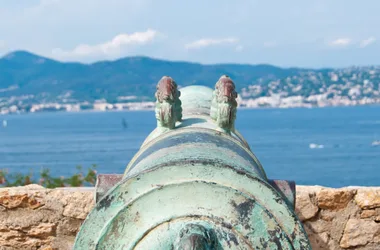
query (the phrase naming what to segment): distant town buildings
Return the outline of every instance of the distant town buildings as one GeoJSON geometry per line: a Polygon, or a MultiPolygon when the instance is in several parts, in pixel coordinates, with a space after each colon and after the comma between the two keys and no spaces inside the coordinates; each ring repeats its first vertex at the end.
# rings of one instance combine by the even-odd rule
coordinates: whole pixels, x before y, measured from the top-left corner
{"type": "Polygon", "coordinates": [[[332,70],[305,71],[296,75],[282,79],[264,79],[260,78],[254,83],[247,88],[242,89],[241,96],[240,106],[252,108],[263,107],[277,107],[281,108],[302,107],[350,106],[357,105],[367,105],[380,103],[380,67],[353,67],[342,69],[332,70]]]}
{"type": "MultiPolygon", "coordinates": [[[[372,67],[355,67],[331,70],[309,70],[297,71],[294,75],[283,78],[277,78],[271,77],[259,78],[240,91],[238,101],[239,106],[249,108],[272,107],[281,108],[306,107],[346,106],[380,104],[380,66],[374,66],[372,67]]],[[[115,110],[141,110],[154,109],[155,103],[152,101],[143,101],[148,99],[147,98],[136,96],[117,96],[112,103],[104,99],[91,101],[78,100],[72,97],[72,92],[68,91],[61,94],[56,97],[52,97],[45,93],[42,93],[37,96],[33,95],[28,95],[4,97],[0,97],[0,114],[31,112],[58,111],[76,112],[84,110],[104,111],[115,110]]]]}

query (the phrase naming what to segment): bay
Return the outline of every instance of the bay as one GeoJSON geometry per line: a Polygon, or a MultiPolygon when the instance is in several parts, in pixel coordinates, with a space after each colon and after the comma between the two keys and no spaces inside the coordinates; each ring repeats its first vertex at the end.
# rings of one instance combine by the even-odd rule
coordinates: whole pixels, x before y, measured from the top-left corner
{"type": "MultiPolygon", "coordinates": [[[[249,143],[251,148],[262,164],[269,178],[293,180],[302,185],[320,185],[333,187],[352,186],[380,186],[380,147],[371,146],[372,141],[380,139],[380,106],[358,106],[353,107],[316,108],[310,109],[299,108],[289,109],[239,109],[237,116],[236,127],[249,143]]],[[[38,113],[0,116],[0,121],[7,120],[7,127],[0,127],[0,169],[7,169],[11,172],[27,173],[31,171],[37,173],[43,168],[49,168],[54,176],[68,176],[76,172],[76,166],[81,165],[84,169],[96,163],[98,173],[122,173],[144,140],[157,124],[153,111],[131,111],[129,112],[91,112],[69,113],[38,113]],[[129,126],[125,129],[122,123],[123,118],[129,126]]]]}

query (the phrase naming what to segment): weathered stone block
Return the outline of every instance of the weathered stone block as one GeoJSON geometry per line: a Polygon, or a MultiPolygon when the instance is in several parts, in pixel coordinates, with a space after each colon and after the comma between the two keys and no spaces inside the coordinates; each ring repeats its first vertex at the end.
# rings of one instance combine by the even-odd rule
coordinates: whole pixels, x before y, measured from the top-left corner
{"type": "Polygon", "coordinates": [[[312,218],[318,214],[319,209],[311,200],[311,194],[307,193],[309,192],[304,192],[297,193],[296,200],[296,209],[298,216],[302,222],[303,221],[304,221],[312,218]]]}
{"type": "Polygon", "coordinates": [[[54,197],[62,203],[64,207],[63,216],[79,219],[85,219],[87,215],[90,211],[94,205],[94,194],[90,192],[71,191],[70,194],[68,191],[60,190],[55,190],[51,192],[51,196],[54,197]]]}
{"type": "Polygon", "coordinates": [[[340,244],[341,248],[349,248],[361,246],[364,246],[369,243],[380,243],[380,224],[377,223],[371,220],[353,219],[349,219],[346,225],[340,244]]]}
{"type": "Polygon", "coordinates": [[[361,213],[361,218],[369,218],[376,215],[376,213],[377,215],[376,210],[363,210],[361,213]]]}
{"type": "Polygon", "coordinates": [[[363,209],[367,209],[376,208],[380,207],[380,188],[360,188],[357,193],[355,197],[355,202],[363,209]]]}
{"type": "Polygon", "coordinates": [[[318,206],[323,209],[326,209],[337,210],[345,208],[347,205],[352,199],[355,193],[355,190],[347,189],[335,189],[325,188],[327,189],[322,189],[317,195],[318,206]]]}

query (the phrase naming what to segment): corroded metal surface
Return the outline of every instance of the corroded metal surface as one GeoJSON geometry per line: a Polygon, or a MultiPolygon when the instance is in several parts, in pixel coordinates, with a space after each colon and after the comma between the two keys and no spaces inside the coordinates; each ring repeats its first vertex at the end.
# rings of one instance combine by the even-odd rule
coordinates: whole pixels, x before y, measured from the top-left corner
{"type": "Polygon", "coordinates": [[[210,113],[210,108],[212,99],[213,89],[203,86],[194,85],[186,87],[180,89],[181,93],[181,98],[182,104],[184,108],[183,113],[184,116],[195,116],[204,115],[208,117],[210,113]]]}
{"type": "Polygon", "coordinates": [[[95,188],[95,201],[97,202],[114,186],[120,181],[122,180],[123,175],[117,174],[98,174],[95,188]]]}
{"type": "Polygon", "coordinates": [[[215,89],[213,93],[212,103],[210,109],[211,109],[210,114],[211,118],[215,120],[218,126],[226,132],[230,134],[230,131],[234,129],[234,125],[236,117],[236,112],[237,104],[236,100],[237,96],[237,92],[235,90],[235,85],[233,81],[227,76],[223,75],[218,81],[215,86],[215,89]]]}
{"type": "Polygon", "coordinates": [[[284,196],[292,207],[293,209],[295,208],[296,194],[296,185],[294,181],[278,180],[268,180],[268,183],[275,188],[278,192],[284,196]]]}
{"type": "MultiPolygon", "coordinates": [[[[302,225],[294,213],[294,182],[268,179],[260,163],[234,125],[236,106],[233,102],[236,98],[233,81],[224,75],[217,83],[217,88],[214,92],[214,105],[212,109],[213,91],[205,87],[191,86],[181,89],[183,120],[176,120],[171,128],[162,129],[161,124],[151,133],[128,165],[121,181],[116,181],[119,175],[100,178],[104,183],[99,184],[99,200],[84,222],[75,242],[75,249],[311,249],[302,225]],[[220,112],[220,104],[231,106],[220,112]],[[198,99],[193,96],[201,90],[198,99]],[[216,120],[209,116],[214,112],[216,120]],[[217,118],[221,115],[226,117],[217,118]]],[[[157,101],[170,98],[161,98],[161,93],[168,97],[173,91],[172,78],[163,78],[158,85],[157,101]]],[[[175,112],[174,105],[171,112],[175,112]]],[[[174,104],[173,100],[168,102],[174,104]]]]}
{"type": "Polygon", "coordinates": [[[203,226],[199,224],[189,224],[182,228],[174,245],[174,250],[194,250],[192,249],[207,250],[218,249],[219,242],[215,233],[212,229],[208,229],[203,226]]]}
{"type": "Polygon", "coordinates": [[[244,170],[266,180],[265,172],[260,163],[250,150],[241,143],[227,135],[222,133],[215,133],[215,131],[209,129],[191,128],[185,128],[180,131],[174,131],[149,144],[149,146],[142,149],[130,163],[127,168],[125,175],[129,176],[142,171],[156,166],[175,163],[180,165],[184,162],[208,162],[216,164],[227,164],[240,170],[244,170]]]}
{"type": "Polygon", "coordinates": [[[182,120],[182,113],[181,102],[179,98],[180,96],[180,91],[178,91],[176,82],[170,77],[164,76],[158,83],[156,88],[157,88],[155,95],[156,99],[156,106],[155,110],[157,122],[157,126],[165,128],[172,129],[175,127],[175,123],[182,120]]]}

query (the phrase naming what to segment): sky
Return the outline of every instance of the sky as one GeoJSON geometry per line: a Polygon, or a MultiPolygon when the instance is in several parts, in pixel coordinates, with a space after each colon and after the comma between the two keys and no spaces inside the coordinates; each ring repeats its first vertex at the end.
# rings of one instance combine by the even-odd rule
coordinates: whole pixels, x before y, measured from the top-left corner
{"type": "Polygon", "coordinates": [[[0,0],[0,56],[15,50],[26,50],[47,57],[63,61],[77,61],[87,63],[102,60],[113,60],[121,57],[138,55],[170,60],[198,62],[206,64],[217,63],[226,63],[271,64],[284,67],[307,67],[311,68],[332,67],[343,67],[357,65],[380,65],[380,29],[379,0],[228,0],[193,0],[189,1],[169,0],[0,0]]]}

